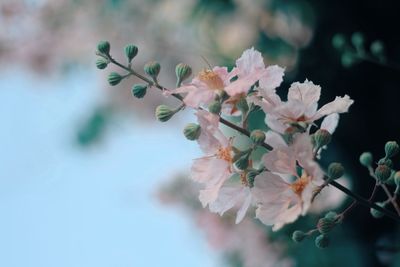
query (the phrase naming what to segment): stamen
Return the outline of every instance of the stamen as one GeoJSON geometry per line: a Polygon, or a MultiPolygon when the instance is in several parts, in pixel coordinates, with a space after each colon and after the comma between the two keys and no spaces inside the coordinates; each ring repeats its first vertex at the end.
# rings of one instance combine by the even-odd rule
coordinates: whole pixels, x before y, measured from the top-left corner
{"type": "Polygon", "coordinates": [[[213,90],[223,90],[224,86],[224,84],[221,78],[216,73],[209,69],[205,69],[198,74],[198,79],[203,82],[206,83],[209,88],[213,90]]]}

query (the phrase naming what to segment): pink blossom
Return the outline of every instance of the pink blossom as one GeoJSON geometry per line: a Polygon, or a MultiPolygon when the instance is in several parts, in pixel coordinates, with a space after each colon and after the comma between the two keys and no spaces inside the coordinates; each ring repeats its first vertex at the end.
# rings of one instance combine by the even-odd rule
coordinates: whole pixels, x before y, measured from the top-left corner
{"type": "Polygon", "coordinates": [[[266,140],[270,142],[274,149],[263,157],[263,162],[265,166],[269,171],[262,173],[256,177],[252,193],[257,203],[256,217],[260,219],[265,225],[273,225],[273,231],[279,230],[284,225],[295,221],[300,215],[304,215],[310,206],[314,185],[321,185],[323,174],[317,163],[313,159],[312,146],[310,138],[307,134],[298,134],[295,138],[294,142],[291,146],[287,146],[277,133],[269,132],[266,140]],[[297,164],[302,168],[302,175],[299,175],[297,171],[297,164]],[[291,176],[295,178],[292,182],[286,177],[291,176]]]}

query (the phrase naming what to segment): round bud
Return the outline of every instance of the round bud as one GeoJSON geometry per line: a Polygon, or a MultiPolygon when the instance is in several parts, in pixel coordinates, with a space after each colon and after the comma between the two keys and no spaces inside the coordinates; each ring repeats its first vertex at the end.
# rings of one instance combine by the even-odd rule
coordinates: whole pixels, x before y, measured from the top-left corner
{"type": "Polygon", "coordinates": [[[250,138],[254,144],[259,145],[263,144],[266,137],[264,132],[260,130],[253,130],[251,133],[250,138]]]}
{"type": "Polygon", "coordinates": [[[256,171],[249,171],[248,173],[247,171],[246,178],[246,179],[250,188],[254,186],[254,182],[255,178],[259,173],[256,171]]]}
{"type": "Polygon", "coordinates": [[[157,119],[162,122],[165,122],[169,120],[175,113],[171,108],[165,105],[159,105],[156,109],[156,110],[155,114],[157,119]]]}
{"type": "Polygon", "coordinates": [[[175,71],[177,79],[178,83],[177,81],[178,86],[179,86],[181,82],[188,78],[192,73],[192,70],[190,66],[186,64],[182,63],[180,63],[176,66],[175,71]]]}
{"type": "Polygon", "coordinates": [[[96,67],[99,69],[105,69],[107,67],[108,63],[108,61],[107,60],[103,58],[100,58],[96,60],[96,67]]]}
{"type": "Polygon", "coordinates": [[[366,167],[370,167],[372,165],[373,161],[373,157],[372,153],[368,152],[363,152],[360,156],[359,160],[362,165],[366,167]]]}
{"type": "Polygon", "coordinates": [[[314,134],[314,141],[316,145],[316,147],[320,148],[330,143],[331,139],[331,135],[327,130],[323,129],[318,129],[314,134]]]}
{"type": "Polygon", "coordinates": [[[397,185],[395,186],[400,186],[400,171],[397,171],[394,175],[394,183],[397,185]]]}
{"type": "Polygon", "coordinates": [[[102,41],[98,43],[97,48],[98,51],[103,54],[108,55],[110,51],[110,43],[107,41],[102,41]]]}
{"type": "Polygon", "coordinates": [[[319,220],[317,224],[318,231],[322,234],[326,234],[328,233],[335,227],[336,223],[336,218],[329,217],[327,218],[326,217],[319,219],[319,220]]]}
{"type": "Polygon", "coordinates": [[[333,162],[335,163],[331,163],[328,168],[328,177],[330,177],[332,179],[337,179],[343,176],[344,174],[344,168],[341,163],[333,162]]]}
{"type": "Polygon", "coordinates": [[[129,63],[131,62],[134,57],[138,54],[138,50],[137,46],[133,45],[134,44],[130,44],[126,46],[125,45],[124,51],[129,63]]]}
{"type": "Polygon", "coordinates": [[[337,216],[338,216],[336,212],[332,211],[330,211],[326,214],[325,214],[324,218],[332,219],[336,220],[337,216]]]}
{"type": "Polygon", "coordinates": [[[385,149],[386,157],[389,158],[394,157],[400,150],[400,148],[397,142],[395,141],[390,141],[385,144],[385,149]]]}
{"type": "Polygon", "coordinates": [[[356,32],[354,33],[353,33],[351,37],[351,41],[355,47],[360,47],[362,46],[364,42],[364,38],[362,34],[360,32],[356,32]]]}
{"type": "Polygon", "coordinates": [[[297,243],[299,243],[303,241],[307,236],[307,234],[302,231],[298,230],[297,230],[293,232],[292,236],[292,240],[297,243]]]}
{"type": "Polygon", "coordinates": [[[383,158],[378,161],[378,165],[385,165],[390,168],[394,167],[393,166],[393,161],[391,159],[387,158],[383,158]]]}
{"type": "Polygon", "coordinates": [[[146,94],[148,86],[145,84],[134,84],[132,87],[132,95],[136,97],[137,98],[143,98],[146,94]]]}
{"type": "Polygon", "coordinates": [[[186,125],[183,131],[185,137],[189,140],[197,140],[199,137],[201,132],[201,128],[200,125],[194,123],[190,123],[186,125]]]}
{"type": "MultiPolygon", "coordinates": [[[[384,213],[380,211],[373,208],[371,208],[370,211],[371,215],[375,218],[380,218],[384,216],[384,213]]],[[[380,202],[376,202],[375,204],[383,208],[384,208],[385,205],[384,204],[380,202]]]]}
{"type": "Polygon", "coordinates": [[[243,170],[247,169],[247,168],[249,165],[249,153],[246,153],[246,154],[242,156],[236,161],[235,160],[235,165],[239,170],[243,170]]]}
{"type": "Polygon", "coordinates": [[[210,103],[208,107],[209,112],[213,113],[214,114],[219,114],[221,111],[221,103],[218,101],[214,101],[210,103]]]}
{"type": "Polygon", "coordinates": [[[160,71],[161,67],[159,63],[155,61],[151,61],[151,62],[146,63],[144,67],[144,72],[148,75],[154,79],[156,79],[160,71]]]}
{"type": "Polygon", "coordinates": [[[383,54],[384,50],[384,46],[382,42],[378,40],[376,41],[375,41],[371,44],[370,49],[371,53],[376,56],[381,56],[383,54]]]}
{"type": "Polygon", "coordinates": [[[322,234],[318,236],[317,236],[315,240],[315,244],[318,248],[323,249],[329,246],[330,241],[329,240],[327,236],[322,234]]]}
{"type": "Polygon", "coordinates": [[[383,182],[387,180],[391,175],[391,170],[388,166],[384,165],[378,165],[376,169],[375,170],[375,174],[377,178],[380,182],[383,182]]]}
{"type": "Polygon", "coordinates": [[[335,34],[332,39],[332,44],[335,49],[340,50],[344,48],[346,43],[345,36],[344,38],[343,34],[335,34]]]}
{"type": "Polygon", "coordinates": [[[241,97],[237,103],[236,106],[238,109],[239,110],[243,113],[247,113],[249,109],[249,107],[247,101],[245,97],[241,97]]]}
{"type": "Polygon", "coordinates": [[[111,72],[108,77],[108,81],[111,86],[114,86],[120,83],[123,78],[121,75],[115,72],[111,72]]]}

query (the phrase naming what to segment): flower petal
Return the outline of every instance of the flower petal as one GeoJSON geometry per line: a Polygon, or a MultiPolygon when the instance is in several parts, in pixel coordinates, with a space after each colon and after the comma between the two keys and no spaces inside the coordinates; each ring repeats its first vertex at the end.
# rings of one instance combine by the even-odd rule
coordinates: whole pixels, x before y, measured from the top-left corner
{"type": "Polygon", "coordinates": [[[328,131],[331,134],[333,134],[336,129],[337,126],[339,121],[339,115],[338,113],[334,113],[325,117],[323,121],[322,122],[320,129],[324,129],[328,131]]]}
{"type": "Polygon", "coordinates": [[[316,120],[326,115],[328,115],[334,113],[343,113],[348,112],[349,107],[354,103],[354,100],[350,99],[351,98],[347,95],[343,96],[345,97],[336,97],[335,100],[325,105],[319,109],[314,119],[316,120]]]}

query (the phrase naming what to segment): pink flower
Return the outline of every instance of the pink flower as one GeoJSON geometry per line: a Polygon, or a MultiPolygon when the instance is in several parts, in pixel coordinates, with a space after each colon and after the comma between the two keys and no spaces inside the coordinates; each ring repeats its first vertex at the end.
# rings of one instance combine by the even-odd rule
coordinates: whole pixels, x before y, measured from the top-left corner
{"type": "Polygon", "coordinates": [[[264,156],[263,160],[265,167],[270,171],[264,172],[256,177],[252,192],[257,204],[256,217],[262,221],[265,225],[273,225],[273,231],[279,230],[284,225],[295,221],[300,215],[304,215],[307,211],[311,203],[312,194],[314,186],[322,184],[322,180],[323,174],[317,163],[313,159],[312,146],[311,141],[309,136],[305,134],[298,134],[295,138],[294,142],[291,146],[287,146],[279,135],[268,131],[266,140],[275,148],[264,156]],[[302,175],[299,175],[297,171],[297,164],[302,168],[302,175]],[[291,176],[295,178],[292,182],[286,176],[291,176]]]}
{"type": "Polygon", "coordinates": [[[201,190],[199,198],[203,206],[204,207],[213,202],[217,199],[220,189],[224,183],[232,174],[233,153],[232,148],[231,141],[224,136],[222,132],[218,128],[218,116],[205,111],[199,111],[196,113],[201,129],[201,133],[198,140],[200,147],[207,156],[194,160],[191,170],[191,178],[196,181],[205,185],[205,189],[201,190]]]}
{"type": "MultiPolygon", "coordinates": [[[[343,97],[336,97],[335,100],[325,105],[318,109],[318,101],[320,97],[320,93],[321,89],[319,85],[315,85],[310,81],[306,80],[304,83],[294,82],[289,89],[288,96],[288,100],[283,103],[277,95],[270,91],[267,96],[260,94],[263,97],[260,105],[266,113],[266,122],[270,128],[278,132],[283,133],[294,125],[301,123],[304,123],[306,127],[310,125],[315,121],[325,116],[337,113],[345,113],[354,102],[347,94],[343,97]]],[[[329,118],[330,130],[335,130],[337,123],[339,117],[335,115],[329,118]]]]}

